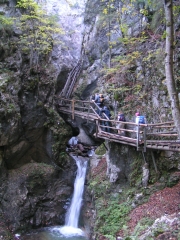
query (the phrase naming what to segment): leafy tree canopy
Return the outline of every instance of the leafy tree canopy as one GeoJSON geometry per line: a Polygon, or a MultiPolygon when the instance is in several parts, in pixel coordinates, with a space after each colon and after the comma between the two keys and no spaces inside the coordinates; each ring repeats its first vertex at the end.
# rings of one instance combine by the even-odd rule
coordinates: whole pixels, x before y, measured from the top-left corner
{"type": "Polygon", "coordinates": [[[54,36],[57,34],[61,34],[63,33],[62,29],[58,27],[57,22],[57,18],[54,16],[48,16],[44,9],[33,0],[19,0],[17,3],[16,7],[21,9],[22,13],[22,14],[18,20],[18,26],[22,33],[21,35],[19,44],[21,48],[25,53],[30,54],[30,65],[34,64],[38,64],[39,56],[41,54],[47,55],[52,49],[54,42],[54,36]]]}

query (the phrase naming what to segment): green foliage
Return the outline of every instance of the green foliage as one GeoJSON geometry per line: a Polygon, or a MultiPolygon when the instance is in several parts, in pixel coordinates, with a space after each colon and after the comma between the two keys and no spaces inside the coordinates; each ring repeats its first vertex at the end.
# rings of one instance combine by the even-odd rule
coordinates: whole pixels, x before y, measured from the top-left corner
{"type": "Polygon", "coordinates": [[[91,181],[89,185],[90,189],[94,191],[94,194],[95,198],[98,198],[106,195],[106,193],[108,190],[110,186],[110,184],[108,180],[102,180],[100,177],[100,176],[96,178],[91,181]]]}
{"type": "Polygon", "coordinates": [[[131,0],[136,9],[141,9],[139,10],[142,15],[146,16],[146,17],[149,21],[149,26],[152,30],[156,30],[164,20],[163,2],[164,1],[150,0],[131,0]]]}
{"type": "Polygon", "coordinates": [[[49,128],[53,127],[54,123],[55,125],[55,121],[57,114],[57,112],[51,107],[49,108],[47,108],[48,119],[47,120],[44,124],[44,127],[49,128]]]}
{"type": "MultiPolygon", "coordinates": [[[[127,235],[129,235],[128,231],[128,227],[127,226],[123,226],[124,233],[125,237],[126,235],[125,240],[139,240],[139,236],[143,233],[143,231],[147,229],[153,224],[154,220],[147,218],[142,218],[138,223],[134,229],[132,234],[129,236],[127,235]]],[[[149,240],[154,240],[151,238],[151,237],[147,239],[149,240]]]]}
{"type": "Polygon", "coordinates": [[[173,5],[173,15],[174,17],[179,16],[180,12],[180,6],[179,5],[175,6],[177,5],[173,5]]]}
{"type": "Polygon", "coordinates": [[[142,159],[139,157],[137,157],[135,161],[131,164],[131,169],[132,169],[131,173],[129,177],[130,177],[130,186],[134,186],[139,185],[141,184],[142,174],[142,168],[141,170],[142,163],[142,159]]]}
{"type": "Polygon", "coordinates": [[[116,237],[114,237],[111,235],[104,235],[104,237],[105,237],[109,240],[116,240],[116,237]]]}
{"type": "Polygon", "coordinates": [[[105,144],[101,144],[96,150],[95,153],[98,155],[104,155],[106,153],[106,149],[104,145],[105,144]]]}
{"type": "MultiPolygon", "coordinates": [[[[7,38],[7,36],[8,34],[9,36],[12,31],[12,26],[14,21],[13,18],[8,17],[1,15],[0,16],[0,31],[2,35],[1,37],[4,36],[7,38]]],[[[6,38],[6,43],[7,41],[7,40],[6,38]]]]}
{"type": "Polygon", "coordinates": [[[115,237],[117,231],[121,229],[121,225],[122,226],[126,223],[127,219],[127,216],[131,209],[131,207],[127,204],[129,203],[121,203],[121,205],[118,201],[114,200],[115,201],[109,201],[106,206],[101,206],[103,207],[99,209],[97,213],[97,222],[96,229],[98,229],[98,233],[99,232],[104,235],[110,235],[115,237]]]}
{"type": "Polygon", "coordinates": [[[15,107],[14,104],[10,103],[7,107],[7,112],[10,113],[14,112],[15,111],[15,107]]]}
{"type": "Polygon", "coordinates": [[[125,225],[128,219],[127,216],[131,209],[131,203],[126,200],[128,196],[122,197],[122,194],[116,193],[112,193],[112,185],[108,180],[102,179],[100,172],[96,177],[92,179],[89,186],[91,191],[93,191],[93,192],[97,214],[95,225],[95,230],[98,235],[102,235],[108,238],[109,239],[115,239],[116,233],[120,230],[123,225],[125,225]]]}
{"type": "Polygon", "coordinates": [[[18,26],[22,33],[20,37],[19,45],[24,53],[29,54],[30,54],[30,65],[32,66],[33,64],[37,65],[39,61],[39,55],[44,54],[42,55],[47,55],[52,49],[54,42],[53,35],[56,34],[61,34],[63,33],[61,29],[57,26],[56,20],[54,16],[53,17],[47,16],[46,12],[33,0],[19,0],[17,3],[16,7],[23,9],[23,13],[19,19],[17,19],[18,26]]]}
{"type": "Polygon", "coordinates": [[[5,26],[3,27],[8,26],[12,26],[13,24],[13,18],[5,17],[7,16],[0,15],[0,26],[5,26]]]}

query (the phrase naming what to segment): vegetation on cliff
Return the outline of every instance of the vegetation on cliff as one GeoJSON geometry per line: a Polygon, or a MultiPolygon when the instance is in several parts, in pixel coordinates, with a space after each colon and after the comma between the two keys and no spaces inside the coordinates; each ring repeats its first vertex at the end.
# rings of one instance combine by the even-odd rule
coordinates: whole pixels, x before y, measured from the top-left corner
{"type": "MultiPolygon", "coordinates": [[[[153,116],[150,115],[152,111],[157,117],[156,122],[163,120],[158,118],[158,116],[164,114],[163,112],[167,111],[163,105],[162,100],[158,99],[160,105],[153,104],[155,91],[154,90],[158,84],[158,90],[164,93],[164,97],[166,97],[166,101],[171,107],[171,103],[178,102],[177,94],[179,90],[179,73],[178,69],[179,61],[178,54],[179,50],[179,38],[177,37],[179,33],[179,25],[175,23],[176,32],[175,41],[172,41],[171,48],[171,59],[173,59],[173,49],[175,54],[174,57],[174,72],[172,72],[174,79],[170,80],[175,87],[173,91],[166,87],[169,81],[169,78],[164,69],[165,57],[165,39],[169,39],[170,34],[167,35],[165,25],[167,16],[165,16],[163,2],[158,1],[123,1],[118,5],[116,1],[102,1],[101,9],[102,9],[99,20],[99,31],[103,28],[107,33],[109,53],[105,53],[109,59],[104,66],[104,72],[103,81],[105,88],[103,89],[104,93],[107,92],[110,97],[118,103],[118,107],[130,116],[134,115],[134,108],[146,114],[150,122],[153,116]],[[173,92],[176,93],[176,100],[172,101],[169,97],[173,92]],[[117,55],[114,49],[118,45],[121,49],[121,53],[117,55]],[[138,22],[140,20],[142,24],[138,28],[134,22],[138,22]],[[119,34],[119,38],[114,38],[115,33],[119,34]],[[153,102],[150,108],[148,102],[153,102]]],[[[174,20],[171,23],[178,21],[179,11],[180,11],[178,2],[174,3],[174,7],[170,1],[167,5],[172,7],[174,20]]],[[[172,107],[171,112],[166,112],[167,120],[172,119],[172,110],[174,111],[174,107],[172,107]]],[[[176,118],[173,113],[174,122],[179,118],[176,112],[176,118]]],[[[178,107],[176,107],[176,111],[178,112],[178,107]]],[[[178,123],[177,123],[176,126],[178,130],[178,123]]],[[[169,26],[168,21],[167,22],[167,26],[169,26]]]]}
{"type": "MultiPolygon", "coordinates": [[[[107,61],[101,61],[104,66],[102,80],[98,85],[98,89],[109,97],[111,101],[107,102],[112,110],[114,110],[113,100],[115,101],[119,110],[123,111],[131,120],[136,110],[143,112],[147,116],[148,122],[162,122],[174,119],[177,123],[175,128],[179,129],[179,113],[174,115],[173,110],[179,112],[179,100],[177,96],[179,91],[179,18],[179,13],[180,9],[178,1],[163,1],[168,6],[164,6],[162,1],[145,1],[120,1],[121,9],[116,1],[102,1],[102,11],[99,18],[98,31],[105,30],[108,40],[108,50],[106,54],[107,61]],[[170,34],[173,38],[173,33],[167,33],[166,27],[173,27],[173,20],[167,20],[164,7],[172,8],[175,21],[175,41],[171,41],[169,52],[165,51],[165,40],[169,41],[170,34]],[[136,25],[126,19],[127,15],[135,21],[137,20],[136,16],[140,17],[142,21],[141,30],[134,30],[136,25]],[[173,69],[169,69],[169,73],[165,72],[164,63],[170,64],[168,60],[164,58],[169,55],[173,69]],[[172,104],[171,94],[173,94],[173,104],[177,101],[176,110],[172,104]],[[118,41],[114,38],[115,32],[119,32],[119,37],[118,41]],[[117,45],[121,50],[120,54],[114,50],[117,45]],[[173,85],[173,90],[167,88],[168,83],[173,85]],[[114,23],[119,19],[119,25],[114,23]],[[173,75],[173,79],[168,77],[173,75]],[[146,19],[145,23],[142,19],[146,19]]],[[[141,183],[142,179],[142,163],[133,159],[132,169],[129,178],[130,185],[128,188],[122,187],[119,193],[120,180],[114,184],[110,184],[106,176],[105,159],[100,161],[98,165],[92,172],[90,183],[90,189],[94,197],[96,216],[95,228],[96,238],[101,240],[110,239],[167,239],[171,237],[175,239],[179,238],[178,224],[179,200],[177,190],[179,186],[179,158],[177,153],[170,164],[168,157],[161,160],[158,155],[156,157],[159,173],[150,167],[150,177],[148,182],[149,186],[143,190],[141,183]],[[171,195],[172,201],[175,207],[174,211],[169,204],[171,198],[167,195],[171,195]],[[169,224],[170,218],[173,223],[170,230],[169,224]],[[177,176],[177,181],[173,182],[174,176],[177,176]],[[116,216],[112,217],[115,212],[116,216]]]]}
{"type": "MultiPolygon", "coordinates": [[[[126,184],[121,183],[110,183],[107,177],[106,171],[107,169],[107,165],[105,156],[103,156],[95,167],[92,168],[90,178],[89,189],[92,193],[95,206],[95,219],[94,234],[98,240],[106,240],[125,239],[123,240],[147,239],[151,240],[158,239],[168,239],[171,237],[175,239],[179,239],[180,235],[179,236],[178,225],[179,223],[178,216],[180,200],[178,194],[180,175],[179,171],[169,174],[160,168],[160,162],[158,165],[160,172],[161,178],[155,181],[153,175],[150,176],[149,183],[147,188],[142,188],[141,184],[142,176],[142,172],[139,167],[138,173],[131,176],[131,187],[126,181],[126,184]],[[164,171],[164,175],[162,175],[162,171],[164,171]]],[[[135,167],[133,162],[132,172],[137,170],[137,166],[135,167]]],[[[136,162],[140,166],[141,159],[137,159],[136,162]]]]}
{"type": "Polygon", "coordinates": [[[53,46],[55,42],[55,34],[63,34],[62,28],[58,27],[57,20],[55,16],[48,16],[46,12],[33,0],[18,0],[16,7],[22,10],[22,13],[18,20],[16,17],[16,27],[20,28],[21,33],[20,37],[20,41],[18,41],[18,45],[20,48],[22,53],[29,55],[30,61],[30,69],[33,65],[36,69],[39,64],[40,59],[45,58],[52,50],[53,46]]]}

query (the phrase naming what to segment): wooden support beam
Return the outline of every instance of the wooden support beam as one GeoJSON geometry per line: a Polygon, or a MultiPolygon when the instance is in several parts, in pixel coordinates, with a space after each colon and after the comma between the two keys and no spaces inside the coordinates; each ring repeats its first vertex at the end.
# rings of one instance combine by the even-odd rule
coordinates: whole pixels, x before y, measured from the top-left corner
{"type": "Polygon", "coordinates": [[[144,142],[144,152],[146,152],[146,127],[144,127],[144,134],[143,132],[144,140],[143,139],[144,142]]]}
{"type": "Polygon", "coordinates": [[[74,110],[75,100],[73,98],[72,103],[72,118],[74,121],[74,110]]]}
{"type": "Polygon", "coordinates": [[[146,163],[146,160],[144,152],[142,150],[142,154],[144,162],[146,163]]]}
{"type": "Polygon", "coordinates": [[[139,125],[138,123],[136,136],[136,140],[137,152],[139,148],[139,136],[140,138],[139,131],[139,125]]]}
{"type": "Polygon", "coordinates": [[[151,154],[154,166],[156,173],[158,173],[157,166],[155,160],[153,151],[151,151],[151,154]]]}

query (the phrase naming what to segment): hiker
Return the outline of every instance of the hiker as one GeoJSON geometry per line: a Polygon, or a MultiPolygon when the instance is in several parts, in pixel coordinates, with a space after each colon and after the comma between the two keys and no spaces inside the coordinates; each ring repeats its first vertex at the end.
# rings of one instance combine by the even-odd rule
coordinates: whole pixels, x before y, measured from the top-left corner
{"type": "MultiPolygon", "coordinates": [[[[136,118],[135,119],[135,123],[139,125],[140,124],[146,124],[146,120],[145,116],[139,114],[141,113],[137,112],[135,114],[136,118]]],[[[141,139],[140,140],[142,139],[143,138],[141,134],[142,130],[143,132],[144,126],[139,126],[139,130],[140,136],[141,139]]],[[[138,126],[136,126],[136,138],[138,138],[138,126]]]]}
{"type": "Polygon", "coordinates": [[[92,101],[96,103],[98,107],[98,109],[96,111],[97,114],[100,115],[101,111],[102,106],[103,108],[104,100],[104,96],[101,94],[96,93],[95,96],[92,97],[92,101]]]}
{"type": "MultiPolygon", "coordinates": [[[[111,115],[110,111],[107,106],[104,106],[101,111],[102,117],[103,119],[107,119],[108,118],[110,121],[111,115]],[[103,113],[108,117],[106,118],[104,115],[103,117],[103,113]]],[[[105,131],[110,133],[110,127],[109,129],[110,123],[109,121],[103,121],[102,124],[103,125],[106,127],[104,129],[105,131]]]]}
{"type": "Polygon", "coordinates": [[[79,141],[77,137],[74,136],[69,140],[67,146],[68,144],[68,147],[76,149],[74,148],[78,148],[82,153],[84,151],[84,147],[83,146],[79,141]]]}
{"type": "Polygon", "coordinates": [[[125,127],[125,123],[126,121],[124,113],[120,112],[118,114],[118,120],[119,122],[116,127],[118,130],[118,134],[125,135],[125,131],[121,129],[124,129],[125,127]]]}
{"type": "Polygon", "coordinates": [[[97,92],[92,98],[93,103],[94,101],[99,107],[100,103],[100,96],[97,92]]]}
{"type": "Polygon", "coordinates": [[[68,147],[73,147],[77,145],[78,143],[78,138],[74,136],[72,137],[71,138],[68,142],[68,147]]]}
{"type": "Polygon", "coordinates": [[[100,107],[103,107],[104,105],[104,98],[103,94],[101,94],[99,95],[100,99],[100,107]]]}

